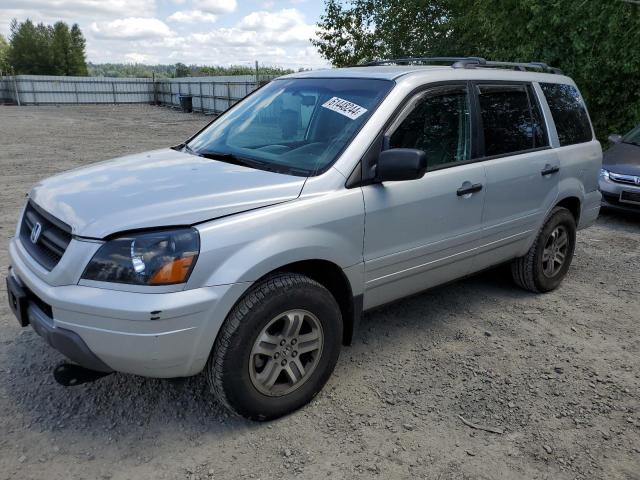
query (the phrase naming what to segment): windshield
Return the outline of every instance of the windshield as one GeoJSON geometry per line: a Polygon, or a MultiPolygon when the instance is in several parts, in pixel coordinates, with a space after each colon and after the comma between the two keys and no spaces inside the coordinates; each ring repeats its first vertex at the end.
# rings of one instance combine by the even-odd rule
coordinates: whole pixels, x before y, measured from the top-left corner
{"type": "Polygon", "coordinates": [[[624,136],[622,141],[625,143],[633,144],[639,146],[640,146],[640,125],[639,125],[624,136]]]}
{"type": "Polygon", "coordinates": [[[359,130],[392,87],[393,81],[370,79],[342,79],[322,78],[318,79],[287,79],[275,80],[248,97],[217,119],[187,144],[187,151],[214,159],[242,164],[257,168],[304,176],[311,176],[321,173],[330,166],[359,130]]]}

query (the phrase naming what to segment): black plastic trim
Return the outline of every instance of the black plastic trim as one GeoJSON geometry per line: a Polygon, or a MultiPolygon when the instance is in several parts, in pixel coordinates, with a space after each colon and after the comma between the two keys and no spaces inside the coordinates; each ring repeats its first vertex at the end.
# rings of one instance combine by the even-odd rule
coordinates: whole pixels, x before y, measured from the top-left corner
{"type": "Polygon", "coordinates": [[[29,203],[34,210],[48,221],[55,225],[62,230],[70,234],[72,233],[72,228],[67,224],[60,220],[43,209],[32,200],[30,198],[29,203]]]}
{"type": "Polygon", "coordinates": [[[462,196],[479,192],[483,189],[483,185],[479,183],[472,185],[468,187],[462,187],[457,190],[457,196],[462,196]]]}
{"type": "Polygon", "coordinates": [[[65,252],[72,238],[71,227],[45,211],[31,200],[29,200],[25,208],[20,222],[19,233],[19,238],[24,248],[34,260],[47,270],[50,271],[58,264],[65,252]],[[36,222],[41,224],[42,232],[38,241],[35,244],[29,239],[36,222]]]}
{"type": "Polygon", "coordinates": [[[534,61],[528,62],[516,62],[496,61],[486,60],[484,57],[408,57],[389,59],[382,59],[352,66],[357,67],[380,66],[393,64],[398,65],[410,65],[418,63],[426,64],[437,63],[450,63],[452,68],[501,68],[510,69],[518,71],[529,71],[526,69],[533,69],[545,73],[562,74],[562,71],[558,68],[550,66],[543,62],[534,61]]]}
{"type": "Polygon", "coordinates": [[[560,171],[560,167],[556,165],[557,166],[552,166],[548,168],[546,168],[541,171],[541,175],[544,176],[554,174],[559,172],[560,171]]]}
{"type": "Polygon", "coordinates": [[[348,189],[356,187],[362,185],[362,160],[357,163],[357,164],[347,179],[345,186],[348,189]]]}
{"type": "Polygon", "coordinates": [[[21,327],[26,327],[30,323],[26,312],[28,305],[28,300],[27,293],[11,274],[10,272],[6,279],[7,297],[9,304],[11,310],[17,319],[21,327]]]}
{"type": "Polygon", "coordinates": [[[363,315],[364,298],[363,294],[353,296],[352,305],[352,315],[353,313],[352,323],[350,331],[345,332],[345,335],[343,339],[343,345],[352,345],[353,341],[357,334],[359,329],[359,325],[363,315]]]}
{"type": "Polygon", "coordinates": [[[30,303],[28,307],[28,315],[29,321],[37,334],[41,336],[48,344],[71,360],[84,367],[93,370],[104,372],[112,372],[113,370],[95,355],[89,348],[79,335],[73,331],[57,327],[53,324],[53,320],[49,317],[34,303],[30,303]]]}

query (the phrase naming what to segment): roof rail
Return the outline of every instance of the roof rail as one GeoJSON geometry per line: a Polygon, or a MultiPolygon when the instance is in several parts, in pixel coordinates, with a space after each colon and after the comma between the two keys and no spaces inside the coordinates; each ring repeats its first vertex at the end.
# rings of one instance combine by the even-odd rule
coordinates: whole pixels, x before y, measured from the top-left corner
{"type": "Polygon", "coordinates": [[[449,64],[453,68],[501,68],[512,69],[520,71],[527,71],[528,69],[537,70],[547,73],[561,74],[562,70],[550,66],[542,62],[524,62],[526,63],[514,62],[489,61],[481,57],[404,57],[406,58],[386,59],[378,60],[356,65],[364,67],[369,66],[398,65],[421,64],[435,64],[442,63],[449,64]]]}
{"type": "Polygon", "coordinates": [[[403,58],[387,59],[382,59],[364,63],[355,66],[376,66],[396,64],[397,65],[417,63],[446,63],[451,64],[463,61],[472,60],[480,62],[484,62],[485,60],[479,57],[407,57],[403,58]]]}

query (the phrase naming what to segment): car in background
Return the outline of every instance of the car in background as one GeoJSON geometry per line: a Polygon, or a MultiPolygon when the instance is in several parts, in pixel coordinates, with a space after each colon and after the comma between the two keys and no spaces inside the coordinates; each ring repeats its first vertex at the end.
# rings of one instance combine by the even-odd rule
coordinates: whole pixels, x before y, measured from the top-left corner
{"type": "Polygon", "coordinates": [[[599,181],[599,185],[602,195],[602,207],[631,211],[640,212],[640,124],[623,136],[615,134],[608,137],[613,144],[603,155],[603,164],[599,181]]]}

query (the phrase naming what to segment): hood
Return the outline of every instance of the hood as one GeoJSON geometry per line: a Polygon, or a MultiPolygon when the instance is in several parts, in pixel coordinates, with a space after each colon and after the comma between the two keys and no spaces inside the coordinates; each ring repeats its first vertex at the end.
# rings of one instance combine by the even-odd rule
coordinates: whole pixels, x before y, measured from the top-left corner
{"type": "Polygon", "coordinates": [[[640,176],[640,146],[624,143],[618,143],[613,146],[603,153],[603,168],[614,173],[626,175],[640,176]]]}
{"type": "Polygon", "coordinates": [[[189,225],[223,216],[294,199],[300,194],[306,178],[264,171],[208,159],[170,149],[163,149],[124,157],[77,169],[43,180],[32,189],[30,197],[37,205],[72,227],[73,234],[86,237],[101,238],[113,233],[134,229],[164,226],[189,225]]]}

